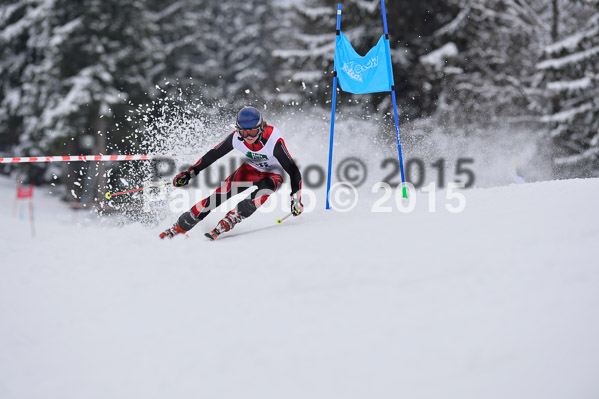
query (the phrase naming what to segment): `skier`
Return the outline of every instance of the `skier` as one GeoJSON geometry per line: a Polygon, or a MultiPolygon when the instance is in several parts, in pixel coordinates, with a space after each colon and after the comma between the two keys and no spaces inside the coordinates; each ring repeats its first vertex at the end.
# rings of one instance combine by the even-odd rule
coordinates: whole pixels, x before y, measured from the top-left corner
{"type": "Polygon", "coordinates": [[[282,170],[289,174],[291,181],[291,212],[295,217],[302,213],[303,207],[301,200],[301,173],[288,151],[278,129],[264,121],[259,110],[253,107],[244,107],[237,113],[236,130],[197,161],[195,165],[174,177],[173,186],[182,187],[189,183],[190,179],[235,148],[246,156],[244,163],[226,179],[214,193],[192,207],[189,211],[182,214],[173,226],[159,235],[161,239],[188,232],[214,209],[234,195],[252,186],[257,186],[256,190],[243,200],[221,220],[211,232],[204,235],[213,241],[222,233],[231,230],[235,225],[253,214],[283,182],[282,170]]]}

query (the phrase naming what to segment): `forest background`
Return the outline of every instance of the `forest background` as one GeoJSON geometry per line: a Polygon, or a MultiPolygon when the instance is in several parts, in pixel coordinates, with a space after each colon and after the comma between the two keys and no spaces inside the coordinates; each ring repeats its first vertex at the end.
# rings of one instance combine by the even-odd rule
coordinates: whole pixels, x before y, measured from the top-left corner
{"type": "MultiPolygon", "coordinates": [[[[294,114],[296,129],[304,129],[304,121],[314,117],[330,121],[331,93],[337,1],[323,0],[284,1],[280,0],[144,0],[4,0],[0,6],[0,156],[21,156],[83,154],[131,154],[152,152],[145,137],[154,133],[147,127],[176,110],[185,109],[227,133],[239,106],[252,104],[272,114],[294,114]]],[[[535,140],[536,151],[547,160],[541,175],[520,161],[518,173],[529,180],[599,176],[599,0],[392,0],[387,2],[391,50],[402,130],[409,145],[411,132],[420,131],[464,138],[523,131],[535,140]]],[[[393,108],[388,93],[355,96],[346,93],[337,97],[340,115],[362,119],[374,127],[366,133],[394,143],[393,108]]],[[[375,44],[382,33],[380,0],[344,0],[342,29],[362,55],[375,44]]],[[[105,166],[32,164],[15,166],[2,165],[1,174],[18,173],[38,185],[54,181],[66,185],[66,192],[82,189],[64,178],[83,168],[105,177],[105,166]]]]}

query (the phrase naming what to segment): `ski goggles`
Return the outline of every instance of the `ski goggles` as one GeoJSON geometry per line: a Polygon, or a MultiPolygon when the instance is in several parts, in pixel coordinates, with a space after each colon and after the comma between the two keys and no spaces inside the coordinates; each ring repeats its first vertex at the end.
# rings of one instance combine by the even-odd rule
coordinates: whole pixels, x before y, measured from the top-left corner
{"type": "Polygon", "coordinates": [[[253,138],[257,136],[263,130],[260,128],[256,128],[252,129],[238,129],[239,134],[244,138],[253,138]]]}

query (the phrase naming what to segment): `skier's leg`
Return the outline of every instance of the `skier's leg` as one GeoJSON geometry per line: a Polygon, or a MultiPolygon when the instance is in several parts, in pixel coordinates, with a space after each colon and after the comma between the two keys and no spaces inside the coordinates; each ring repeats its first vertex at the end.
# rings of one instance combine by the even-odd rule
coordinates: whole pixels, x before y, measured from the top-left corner
{"type": "Polygon", "coordinates": [[[248,166],[244,163],[224,181],[212,194],[195,205],[187,212],[183,213],[172,227],[160,234],[160,238],[172,237],[178,234],[183,234],[192,229],[199,222],[206,217],[211,210],[217,207],[223,202],[229,199],[234,195],[250,187],[252,184],[243,184],[242,182],[248,174],[248,166]]]}
{"type": "Polygon", "coordinates": [[[258,188],[258,189],[250,194],[247,198],[238,203],[236,208],[238,213],[244,218],[251,216],[261,205],[265,203],[269,196],[277,190],[283,179],[279,180],[276,176],[267,177],[253,184],[258,188]]]}
{"type": "Polygon", "coordinates": [[[207,216],[211,211],[219,206],[233,196],[252,186],[248,183],[245,184],[239,181],[244,175],[242,168],[239,168],[230,176],[208,197],[207,197],[192,207],[189,211],[184,213],[179,217],[178,222],[179,225],[183,230],[188,231],[207,216]]]}
{"type": "Polygon", "coordinates": [[[206,237],[212,240],[216,239],[221,233],[229,231],[237,224],[254,213],[268,198],[273,193],[274,193],[282,182],[282,176],[275,174],[269,173],[268,176],[256,181],[254,184],[258,189],[253,192],[245,199],[238,203],[234,210],[229,211],[225,217],[218,223],[217,227],[210,232],[205,234],[206,237]]]}

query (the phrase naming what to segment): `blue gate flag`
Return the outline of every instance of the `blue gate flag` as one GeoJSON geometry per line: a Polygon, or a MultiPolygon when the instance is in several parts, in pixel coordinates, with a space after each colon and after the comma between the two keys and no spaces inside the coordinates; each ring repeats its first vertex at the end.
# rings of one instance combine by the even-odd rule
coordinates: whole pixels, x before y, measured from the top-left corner
{"type": "Polygon", "coordinates": [[[376,46],[371,49],[364,57],[360,56],[354,49],[347,37],[341,30],[340,35],[336,42],[336,48],[334,61],[340,86],[344,91],[356,94],[361,94],[391,91],[391,86],[393,86],[393,78],[390,74],[389,56],[386,51],[387,46],[385,36],[382,35],[376,46]]]}

